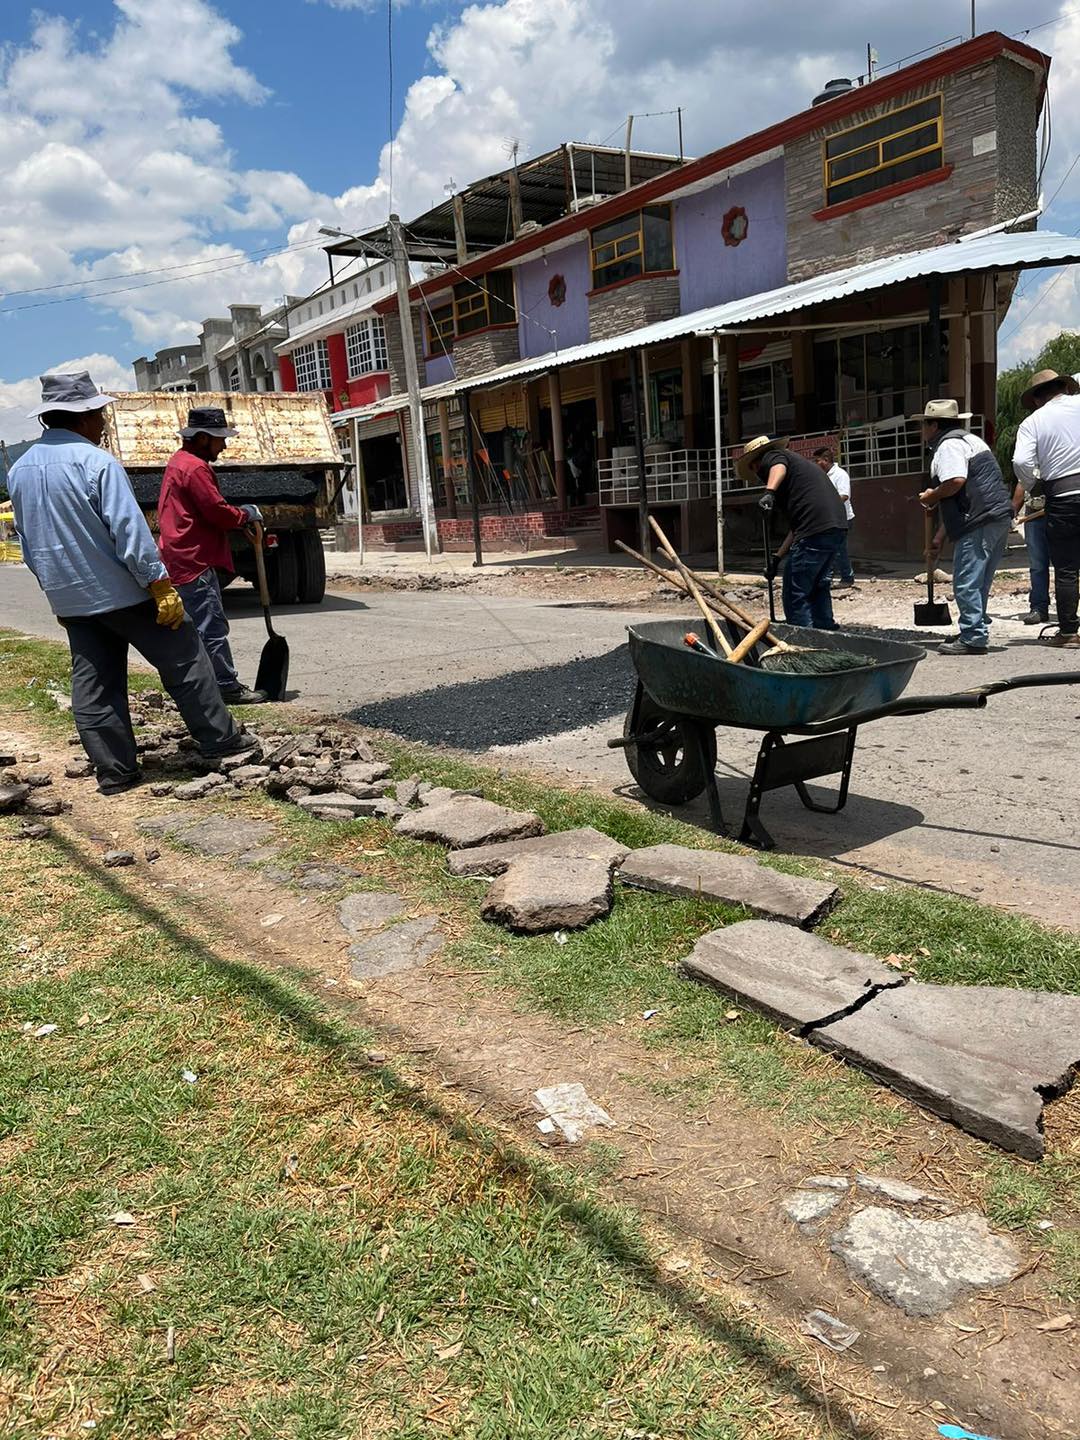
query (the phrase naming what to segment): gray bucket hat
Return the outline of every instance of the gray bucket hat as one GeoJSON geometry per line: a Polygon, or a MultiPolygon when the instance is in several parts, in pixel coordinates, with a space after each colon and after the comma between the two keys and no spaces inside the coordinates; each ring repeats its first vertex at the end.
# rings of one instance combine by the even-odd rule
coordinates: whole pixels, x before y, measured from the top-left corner
{"type": "Polygon", "coordinates": [[[190,438],[197,434],[203,433],[215,438],[227,439],[237,436],[239,432],[228,424],[224,409],[213,407],[197,407],[189,410],[187,425],[179,432],[182,438],[190,438]]]}
{"type": "Polygon", "coordinates": [[[72,413],[82,413],[102,408],[113,403],[116,397],[99,392],[88,371],[69,373],[54,373],[41,376],[42,402],[28,413],[28,418],[34,418],[51,411],[62,411],[72,413]]]}

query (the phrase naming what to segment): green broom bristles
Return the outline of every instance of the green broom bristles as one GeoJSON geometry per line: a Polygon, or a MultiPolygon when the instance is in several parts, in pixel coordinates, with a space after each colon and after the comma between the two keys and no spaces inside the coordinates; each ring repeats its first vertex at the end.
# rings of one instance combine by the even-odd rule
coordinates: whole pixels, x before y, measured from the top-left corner
{"type": "Polygon", "coordinates": [[[840,672],[865,667],[871,662],[867,656],[844,650],[794,648],[776,650],[761,656],[761,667],[769,671],[797,674],[823,674],[840,672]]]}

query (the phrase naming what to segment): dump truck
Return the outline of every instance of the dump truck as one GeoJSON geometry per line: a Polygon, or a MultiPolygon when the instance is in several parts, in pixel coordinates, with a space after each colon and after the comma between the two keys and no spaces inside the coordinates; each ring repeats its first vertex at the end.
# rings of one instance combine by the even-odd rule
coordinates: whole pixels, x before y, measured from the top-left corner
{"type": "MultiPolygon", "coordinates": [[[[273,604],[320,604],[325,594],[326,568],[320,529],[336,524],[338,497],[350,473],[334,435],[323,395],[299,393],[249,393],[136,392],[120,394],[106,412],[105,446],[118,458],[130,477],[138,501],[156,534],[157,504],[166,463],[179,446],[189,407],[216,407],[225,410],[229,424],[238,431],[214,466],[223,496],[235,504],[255,503],[262,513],[267,537],[267,577],[273,604]]],[[[255,584],[254,550],[244,532],[234,532],[231,541],[237,575],[255,584]]]]}

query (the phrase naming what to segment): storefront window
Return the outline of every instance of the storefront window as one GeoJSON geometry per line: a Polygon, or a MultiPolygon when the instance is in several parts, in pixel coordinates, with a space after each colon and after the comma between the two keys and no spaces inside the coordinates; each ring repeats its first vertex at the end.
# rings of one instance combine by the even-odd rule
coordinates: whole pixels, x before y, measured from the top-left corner
{"type": "MultiPolygon", "coordinates": [[[[927,385],[929,346],[929,325],[902,326],[860,335],[817,341],[814,346],[814,364],[816,407],[814,429],[875,423],[918,411],[928,397],[927,385]]],[[[948,327],[942,326],[938,373],[940,390],[945,389],[948,372],[948,327]]]]}

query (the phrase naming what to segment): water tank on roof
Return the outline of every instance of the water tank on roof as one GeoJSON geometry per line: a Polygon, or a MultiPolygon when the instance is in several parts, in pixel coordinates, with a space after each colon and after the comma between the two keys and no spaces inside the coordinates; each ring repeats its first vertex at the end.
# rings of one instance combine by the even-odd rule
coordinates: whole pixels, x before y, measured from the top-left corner
{"type": "Polygon", "coordinates": [[[816,106],[847,92],[855,88],[850,78],[842,77],[828,81],[822,92],[813,98],[812,106],[816,106]]]}

